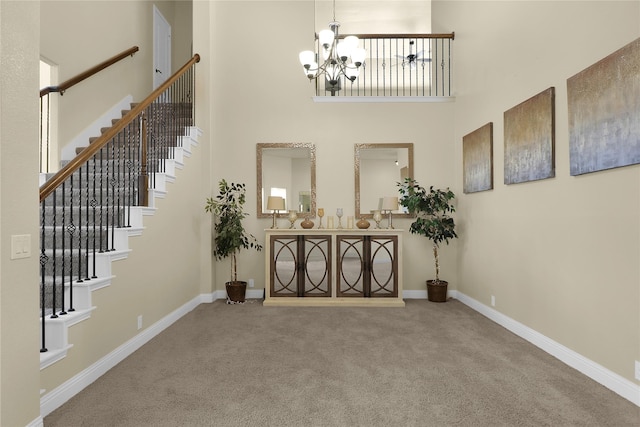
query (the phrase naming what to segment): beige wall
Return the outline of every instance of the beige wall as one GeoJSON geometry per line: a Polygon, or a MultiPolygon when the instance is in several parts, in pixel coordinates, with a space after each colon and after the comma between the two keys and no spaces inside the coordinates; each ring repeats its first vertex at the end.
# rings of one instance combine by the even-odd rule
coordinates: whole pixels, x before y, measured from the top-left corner
{"type": "MultiPolygon", "coordinates": [[[[270,218],[256,219],[256,142],[313,142],[317,149],[317,206],[324,208],[328,215],[335,215],[336,208],[343,207],[345,217],[354,215],[354,143],[414,143],[417,180],[440,186],[447,186],[454,182],[453,103],[423,104],[322,104],[312,102],[313,86],[305,78],[297,58],[298,52],[310,48],[309,37],[313,35],[313,2],[220,1],[211,3],[215,23],[212,27],[212,95],[213,179],[216,183],[220,178],[247,183],[249,198],[246,209],[251,215],[246,222],[247,228],[264,242],[264,229],[271,226],[270,218]],[[264,40],[264,34],[269,34],[273,41],[273,46],[257,41],[264,40]],[[283,22],[287,25],[273,25],[283,22]]],[[[432,256],[426,239],[413,236],[405,236],[405,290],[424,290],[424,281],[433,275],[432,256]]],[[[264,287],[264,253],[244,251],[239,264],[241,279],[255,278],[257,288],[264,287]]],[[[442,250],[442,276],[455,282],[455,244],[442,250]]],[[[215,288],[222,289],[229,276],[228,261],[222,261],[215,277],[215,288]]],[[[410,221],[398,219],[393,225],[408,229],[410,221]]],[[[349,31],[345,22],[344,31],[349,31]]]]}
{"type": "MultiPolygon", "coordinates": [[[[215,27],[214,16],[211,9],[211,3],[207,1],[195,1],[193,5],[193,41],[194,53],[199,53],[201,57],[196,70],[196,115],[195,122],[202,131],[203,135],[200,140],[199,153],[193,162],[198,162],[200,172],[199,181],[195,187],[202,195],[201,213],[204,213],[204,202],[206,197],[212,195],[213,180],[211,171],[213,162],[212,145],[212,130],[213,124],[212,109],[213,89],[214,83],[210,77],[214,55],[211,54],[212,50],[211,30],[215,27]]],[[[212,247],[212,218],[205,215],[196,227],[202,237],[199,247],[200,271],[201,278],[200,287],[200,293],[210,293],[215,290],[213,276],[217,265],[213,262],[212,247]]]]}
{"type": "Polygon", "coordinates": [[[434,31],[455,30],[455,76],[456,92],[454,185],[460,195],[457,215],[461,237],[458,242],[458,290],[489,307],[492,294],[496,300],[495,309],[624,377],[634,382],[634,360],[640,360],[640,222],[640,169],[638,165],[574,177],[569,175],[568,121],[566,79],[640,36],[640,1],[484,2],[434,2],[434,31]],[[503,112],[553,85],[556,91],[556,178],[507,186],[504,182],[503,112]],[[462,137],[489,122],[494,122],[494,190],[462,196],[462,137]]]}
{"type": "Polygon", "coordinates": [[[153,5],[155,4],[172,27],[172,66],[175,71],[191,57],[191,3],[186,1],[99,1],[41,1],[40,55],[58,66],[59,84],[115,55],[134,46],[138,46],[139,50],[133,57],[127,58],[69,89],[63,96],[59,96],[59,143],[61,147],[65,145],[94,121],[128,95],[132,95],[134,101],[141,101],[151,92],[153,72],[153,5]]]}
{"type": "Polygon", "coordinates": [[[39,332],[37,319],[38,313],[38,207],[37,203],[38,145],[38,98],[34,96],[38,90],[39,8],[37,2],[23,2],[1,1],[0,6],[0,96],[0,324],[0,426],[23,426],[39,416],[39,332]],[[26,259],[10,260],[11,235],[31,234],[32,256],[26,259]]]}

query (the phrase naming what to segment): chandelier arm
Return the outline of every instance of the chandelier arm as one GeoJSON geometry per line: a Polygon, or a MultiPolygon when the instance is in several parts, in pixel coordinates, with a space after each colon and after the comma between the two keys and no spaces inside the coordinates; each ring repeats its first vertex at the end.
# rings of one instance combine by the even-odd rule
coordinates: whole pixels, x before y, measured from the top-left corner
{"type": "MultiPolygon", "coordinates": [[[[364,66],[364,49],[360,49],[356,58],[351,57],[352,51],[347,55],[338,52],[338,46],[339,40],[346,37],[339,37],[339,29],[340,23],[336,21],[335,14],[335,0],[333,0],[333,21],[329,23],[329,28],[333,35],[327,39],[327,34],[323,35],[324,30],[316,35],[317,45],[317,49],[315,53],[316,61],[310,64],[302,62],[309,80],[314,80],[323,75],[327,78],[327,81],[333,85],[343,78],[353,83],[356,79],[359,72],[360,67],[364,66]],[[325,46],[329,48],[326,57],[322,63],[320,63],[320,54],[324,59],[325,46]],[[317,65],[317,68],[310,68],[311,64],[317,65]],[[343,55],[344,62],[339,55],[343,55]],[[326,41],[321,43],[323,37],[326,41]]],[[[314,0],[314,28],[315,24],[316,5],[314,0]]],[[[354,38],[357,46],[357,37],[347,37],[354,38]]],[[[349,47],[350,52],[354,47],[349,47]]],[[[339,87],[334,90],[340,90],[339,87]]]]}
{"type": "Polygon", "coordinates": [[[337,77],[344,77],[348,80],[353,83],[356,79],[351,79],[346,72],[347,69],[355,69],[353,70],[360,68],[350,63],[344,63],[338,60],[336,64],[332,64],[330,59],[327,59],[323,64],[319,64],[318,69],[310,69],[310,71],[315,71],[315,75],[313,77],[309,77],[310,80],[314,80],[321,76],[325,76],[328,74],[327,67],[330,65],[334,65],[338,67],[337,77]]]}

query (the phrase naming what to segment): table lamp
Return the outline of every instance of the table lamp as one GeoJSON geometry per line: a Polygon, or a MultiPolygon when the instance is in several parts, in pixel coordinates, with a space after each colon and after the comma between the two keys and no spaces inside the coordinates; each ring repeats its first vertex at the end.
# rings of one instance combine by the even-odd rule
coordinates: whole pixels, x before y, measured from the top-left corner
{"type": "Polygon", "coordinates": [[[284,198],[277,196],[268,196],[267,203],[267,209],[273,211],[273,221],[271,229],[277,229],[276,220],[277,215],[279,210],[285,210],[285,203],[284,198]]]}
{"type": "Polygon", "coordinates": [[[394,197],[388,196],[390,197],[383,197],[381,209],[383,211],[388,211],[388,229],[393,229],[392,218],[392,211],[398,210],[398,197],[394,197]]]}

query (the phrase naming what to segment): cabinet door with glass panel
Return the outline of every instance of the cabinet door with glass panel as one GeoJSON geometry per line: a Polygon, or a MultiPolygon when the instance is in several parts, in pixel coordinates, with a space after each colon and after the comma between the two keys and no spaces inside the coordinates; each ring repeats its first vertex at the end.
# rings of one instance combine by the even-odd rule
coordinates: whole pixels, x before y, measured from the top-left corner
{"type": "Polygon", "coordinates": [[[325,235],[272,235],[269,242],[271,255],[270,260],[269,297],[331,297],[331,236],[325,235]]]}
{"type": "Polygon", "coordinates": [[[338,275],[336,280],[338,297],[398,297],[398,236],[383,236],[337,235],[337,251],[338,255],[337,264],[338,275]]]}

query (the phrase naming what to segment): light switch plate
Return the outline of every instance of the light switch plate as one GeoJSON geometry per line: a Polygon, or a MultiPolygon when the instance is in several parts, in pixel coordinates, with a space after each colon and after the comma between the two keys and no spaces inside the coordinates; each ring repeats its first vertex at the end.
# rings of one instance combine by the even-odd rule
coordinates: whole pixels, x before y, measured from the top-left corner
{"type": "Polygon", "coordinates": [[[11,235],[11,260],[18,259],[27,258],[31,256],[31,235],[28,234],[24,235],[11,235]]]}
{"type": "Polygon", "coordinates": [[[635,378],[640,381],[640,361],[635,361],[635,378]]]}

